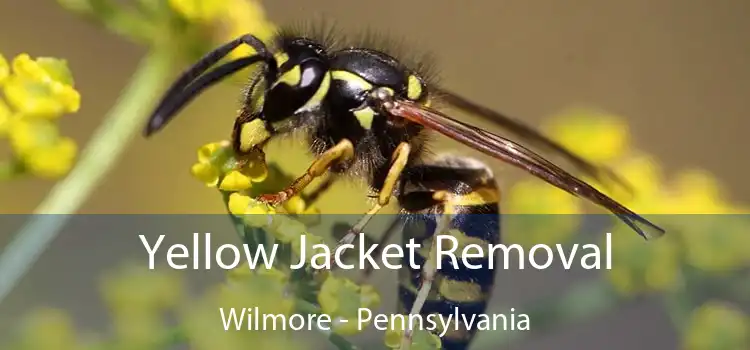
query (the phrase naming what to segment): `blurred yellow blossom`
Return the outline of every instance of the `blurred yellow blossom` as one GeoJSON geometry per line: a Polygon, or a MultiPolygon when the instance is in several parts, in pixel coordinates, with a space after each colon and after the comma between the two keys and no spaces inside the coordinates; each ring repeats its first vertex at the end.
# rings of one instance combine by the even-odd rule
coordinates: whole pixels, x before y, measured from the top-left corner
{"type": "Polygon", "coordinates": [[[170,7],[187,20],[197,22],[210,22],[215,20],[225,13],[227,8],[225,0],[168,0],[170,7]]]}
{"type": "MultiPolygon", "coordinates": [[[[264,9],[259,0],[226,0],[226,11],[224,19],[220,22],[219,40],[224,41],[233,39],[245,34],[251,33],[267,44],[271,44],[271,40],[277,31],[276,26],[268,20],[264,9]]],[[[242,45],[230,53],[230,58],[237,58],[249,55],[254,53],[252,49],[246,45],[242,45]]]]}
{"type": "Polygon", "coordinates": [[[147,266],[136,264],[130,264],[119,268],[106,276],[102,281],[102,292],[105,300],[112,311],[116,313],[129,313],[141,310],[149,310],[156,312],[168,309],[177,305],[183,300],[183,283],[180,275],[168,267],[157,267],[151,271],[147,266]]]}
{"type": "Polygon", "coordinates": [[[24,118],[11,121],[8,132],[11,146],[18,158],[22,160],[28,170],[35,175],[46,178],[54,178],[66,174],[73,166],[77,152],[77,146],[71,138],[61,136],[57,127],[49,120],[24,118]]]}
{"type": "Polygon", "coordinates": [[[227,317],[233,308],[237,313],[245,309],[259,315],[283,315],[288,317],[294,312],[294,300],[285,294],[286,280],[277,270],[265,270],[261,268],[252,273],[242,273],[233,277],[230,284],[223,284],[212,290],[196,302],[184,306],[182,317],[188,335],[190,348],[210,350],[220,349],[224,350],[247,349],[248,344],[262,349],[299,349],[300,345],[292,340],[289,329],[285,331],[268,329],[262,332],[247,332],[245,322],[239,329],[235,329],[235,324],[230,321],[228,331],[217,319],[217,313],[223,313],[227,317]]]}
{"type": "Polygon", "coordinates": [[[80,107],[80,94],[74,89],[72,77],[65,61],[42,57],[34,61],[28,54],[21,54],[15,58],[12,64],[14,74],[7,79],[4,84],[4,92],[8,101],[18,112],[29,116],[51,118],[57,118],[63,114],[77,112],[80,107]]]}
{"type": "Polygon", "coordinates": [[[625,295],[633,295],[654,292],[664,292],[680,286],[682,279],[680,263],[680,252],[673,236],[665,236],[660,239],[647,242],[624,226],[619,226],[612,234],[612,269],[605,272],[607,278],[617,291],[625,295]]]}
{"type": "Polygon", "coordinates": [[[518,181],[509,189],[503,209],[505,214],[509,214],[505,221],[504,234],[509,242],[526,246],[531,246],[537,244],[551,244],[564,243],[574,235],[580,222],[582,210],[580,200],[566,192],[536,179],[518,181]]]}
{"type": "Polygon", "coordinates": [[[11,122],[13,119],[13,113],[9,107],[4,100],[0,99],[0,137],[6,136],[11,122]]]}
{"type": "Polygon", "coordinates": [[[75,350],[83,348],[73,322],[69,315],[60,310],[56,309],[45,308],[36,310],[26,317],[23,323],[21,330],[20,339],[21,343],[19,349],[70,350],[75,350]]]}
{"type": "Polygon", "coordinates": [[[9,76],[10,72],[9,64],[8,63],[5,57],[1,54],[0,55],[0,85],[4,83],[5,79],[9,76]]]}
{"type": "Polygon", "coordinates": [[[717,179],[712,175],[702,170],[691,169],[680,172],[671,185],[671,193],[669,205],[671,214],[722,214],[731,213],[733,209],[724,197],[722,189],[717,179]]]}
{"type": "Polygon", "coordinates": [[[20,165],[14,168],[14,174],[28,174],[44,178],[57,178],[67,174],[74,164],[78,151],[76,143],[70,138],[60,135],[58,126],[55,122],[62,114],[77,112],[80,107],[80,96],[73,86],[73,78],[65,60],[45,57],[34,59],[24,53],[15,57],[9,67],[5,58],[0,58],[0,78],[4,99],[0,98],[0,137],[6,137],[11,145],[13,159],[4,161],[20,165]]]}
{"type": "Polygon", "coordinates": [[[352,322],[357,318],[359,308],[375,309],[380,305],[380,297],[376,290],[371,286],[367,285],[358,285],[348,279],[331,275],[322,284],[318,297],[318,302],[321,308],[322,312],[328,314],[333,321],[332,330],[336,333],[343,335],[352,335],[360,332],[356,322],[352,322]],[[341,322],[342,319],[347,321],[341,322]]]}
{"type": "Polygon", "coordinates": [[[740,350],[750,348],[750,318],[737,308],[731,306],[722,302],[716,301],[711,301],[702,305],[693,312],[685,333],[684,346],[685,350],[740,350]]]}
{"type": "Polygon", "coordinates": [[[252,185],[251,179],[247,176],[236,170],[233,170],[224,175],[219,186],[219,189],[225,191],[240,191],[244,190],[249,189],[252,185]]]}
{"type": "Polygon", "coordinates": [[[675,232],[682,241],[685,252],[686,263],[699,269],[710,272],[727,272],[746,268],[750,262],[750,254],[747,253],[750,246],[750,219],[742,215],[723,214],[701,215],[692,215],[682,215],[676,220],[680,229],[675,232]]]}
{"type": "Polygon", "coordinates": [[[590,161],[598,163],[610,162],[624,154],[630,146],[630,137],[628,125],[623,118],[609,113],[589,109],[577,108],[568,110],[551,118],[544,128],[552,137],[575,153],[590,161]]]}

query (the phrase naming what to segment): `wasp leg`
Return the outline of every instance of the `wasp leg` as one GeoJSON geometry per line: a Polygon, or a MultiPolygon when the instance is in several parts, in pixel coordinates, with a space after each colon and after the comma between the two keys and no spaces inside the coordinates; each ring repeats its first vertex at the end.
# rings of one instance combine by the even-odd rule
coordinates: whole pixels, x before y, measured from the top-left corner
{"type": "Polygon", "coordinates": [[[349,231],[342,239],[337,242],[336,249],[345,244],[352,244],[356,239],[359,234],[375,214],[377,214],[384,207],[389,204],[391,198],[395,190],[398,181],[408,161],[411,150],[411,146],[407,143],[401,143],[395,150],[392,158],[392,162],[383,185],[378,194],[377,203],[370,208],[367,212],[349,231]]]}
{"type": "Polygon", "coordinates": [[[316,201],[330,189],[332,185],[336,183],[339,179],[339,176],[331,174],[328,174],[321,184],[309,193],[300,195],[308,207],[312,206],[316,201]]]}
{"type": "MultiPolygon", "coordinates": [[[[432,290],[433,283],[435,279],[437,271],[437,247],[438,236],[446,234],[450,226],[453,216],[454,210],[452,201],[452,197],[448,192],[442,191],[438,191],[433,195],[433,199],[443,203],[444,211],[436,226],[431,243],[428,256],[422,269],[421,282],[416,297],[408,314],[411,315],[420,313],[432,290]]],[[[413,330],[411,327],[411,322],[406,322],[406,327],[399,350],[409,350],[412,340],[413,330]]]]}
{"type": "Polygon", "coordinates": [[[323,175],[337,162],[345,162],[351,160],[354,156],[354,148],[352,143],[348,140],[344,139],[334,146],[316,158],[307,170],[305,174],[298,178],[288,187],[282,191],[274,194],[265,194],[260,196],[259,200],[263,201],[272,205],[277,205],[300,193],[315,179],[323,175]]]}

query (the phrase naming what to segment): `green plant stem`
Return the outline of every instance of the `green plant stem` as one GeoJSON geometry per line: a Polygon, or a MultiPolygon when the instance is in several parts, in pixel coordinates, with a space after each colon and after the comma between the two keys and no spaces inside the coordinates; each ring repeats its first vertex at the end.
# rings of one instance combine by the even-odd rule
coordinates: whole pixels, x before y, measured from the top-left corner
{"type": "Polygon", "coordinates": [[[149,52],[140,64],[128,86],[82,152],[76,165],[67,177],[58,183],[36,209],[32,218],[16,235],[0,256],[0,302],[2,302],[58,234],[72,214],[76,212],[102,180],[114,166],[131,139],[139,132],[160,91],[171,73],[172,57],[166,49],[149,52]]]}

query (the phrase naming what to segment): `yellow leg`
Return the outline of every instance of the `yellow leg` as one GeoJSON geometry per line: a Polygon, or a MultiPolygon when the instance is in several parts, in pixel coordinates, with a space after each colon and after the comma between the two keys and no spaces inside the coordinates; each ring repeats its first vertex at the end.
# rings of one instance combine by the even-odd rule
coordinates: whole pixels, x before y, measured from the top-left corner
{"type": "MultiPolygon", "coordinates": [[[[437,253],[436,244],[438,236],[443,234],[447,231],[453,216],[453,203],[448,192],[436,192],[433,197],[435,200],[442,201],[444,206],[444,212],[437,225],[434,233],[428,259],[423,267],[420,286],[417,295],[410,311],[410,315],[416,314],[420,313],[422,308],[428,297],[432,287],[437,269],[437,253]]],[[[399,350],[408,350],[411,344],[413,331],[410,327],[410,322],[407,322],[405,330],[399,350]]]]}
{"type": "Polygon", "coordinates": [[[411,150],[409,143],[401,143],[394,152],[392,162],[382,188],[378,194],[378,198],[377,202],[349,231],[343,238],[338,241],[336,248],[344,244],[349,244],[353,243],[373,216],[379,212],[384,207],[389,204],[397,183],[407,163],[411,150]]]}
{"type": "Polygon", "coordinates": [[[331,166],[340,161],[350,161],[354,156],[354,150],[353,145],[349,140],[344,139],[315,159],[308,169],[305,174],[298,178],[288,187],[284,190],[274,194],[266,194],[259,197],[260,200],[273,205],[279,204],[300,193],[315,179],[323,175],[329,170],[331,166]]]}

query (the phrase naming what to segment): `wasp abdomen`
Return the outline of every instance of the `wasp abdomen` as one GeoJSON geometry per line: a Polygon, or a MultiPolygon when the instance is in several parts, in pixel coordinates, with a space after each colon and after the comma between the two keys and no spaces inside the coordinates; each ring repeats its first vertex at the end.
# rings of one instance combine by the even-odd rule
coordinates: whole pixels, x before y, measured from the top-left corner
{"type": "MultiPolygon", "coordinates": [[[[495,273],[490,267],[491,256],[464,258],[461,251],[468,244],[476,244],[485,248],[490,244],[497,244],[500,240],[500,220],[499,203],[500,195],[491,171],[478,161],[464,157],[445,156],[424,165],[415,166],[404,175],[399,197],[404,224],[404,244],[413,238],[422,247],[415,257],[415,265],[425,267],[434,240],[440,239],[443,251],[453,251],[450,255],[441,256],[439,268],[433,282],[433,287],[419,314],[426,315],[437,314],[450,321],[442,341],[444,349],[465,349],[471,341],[476,330],[476,323],[470,327],[463,322],[484,313],[495,282],[495,273]],[[446,230],[440,233],[434,232],[448,207],[453,216],[446,230]],[[449,200],[436,200],[434,194],[440,192],[450,193],[449,200]]],[[[423,278],[422,269],[412,269],[406,261],[401,271],[399,291],[400,312],[407,313],[412,307],[423,278]]]]}

